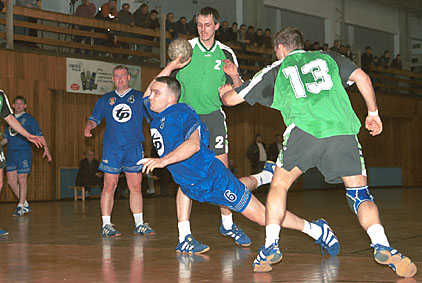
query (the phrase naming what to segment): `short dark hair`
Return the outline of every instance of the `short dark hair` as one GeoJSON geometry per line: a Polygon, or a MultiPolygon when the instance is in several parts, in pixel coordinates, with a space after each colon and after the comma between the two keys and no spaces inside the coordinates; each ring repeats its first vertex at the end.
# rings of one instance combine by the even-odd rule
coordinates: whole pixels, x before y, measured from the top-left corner
{"type": "Polygon", "coordinates": [[[114,71],[120,69],[125,69],[129,75],[129,73],[128,68],[126,66],[122,65],[117,65],[119,66],[114,67],[112,73],[114,76],[114,71]]]}
{"type": "Polygon", "coordinates": [[[18,96],[13,99],[13,103],[16,103],[17,100],[22,100],[24,103],[25,105],[27,103],[25,98],[22,96],[18,96]]]}
{"type": "Polygon", "coordinates": [[[176,99],[177,102],[179,98],[181,93],[181,86],[178,80],[172,77],[168,76],[162,76],[160,77],[155,78],[155,81],[166,84],[170,91],[172,96],[174,96],[176,99]]]}
{"type": "Polygon", "coordinates": [[[198,18],[201,14],[203,16],[212,15],[214,23],[215,24],[219,23],[220,19],[220,15],[218,11],[214,8],[210,7],[203,7],[205,8],[201,8],[197,14],[196,14],[198,18]]]}
{"type": "Polygon", "coordinates": [[[154,9],[150,11],[150,14],[158,14],[158,11],[154,9]]]}
{"type": "Polygon", "coordinates": [[[300,30],[300,29],[293,27],[286,27],[277,33],[274,40],[274,45],[277,49],[279,44],[282,44],[285,48],[289,50],[302,49],[304,46],[303,34],[300,30]]]}

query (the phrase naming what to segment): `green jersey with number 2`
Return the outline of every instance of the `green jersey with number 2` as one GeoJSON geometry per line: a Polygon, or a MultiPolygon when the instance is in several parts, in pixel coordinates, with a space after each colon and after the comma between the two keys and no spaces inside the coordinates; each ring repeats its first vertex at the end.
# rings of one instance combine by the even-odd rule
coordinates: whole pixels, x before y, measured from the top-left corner
{"type": "Polygon", "coordinates": [[[330,56],[317,52],[307,52],[301,50],[294,51],[284,58],[278,73],[275,85],[274,94],[274,99],[271,107],[280,111],[284,119],[286,126],[294,124],[301,129],[317,138],[322,138],[341,135],[354,135],[358,133],[361,125],[351,105],[348,95],[343,87],[339,73],[338,65],[330,56]]]}

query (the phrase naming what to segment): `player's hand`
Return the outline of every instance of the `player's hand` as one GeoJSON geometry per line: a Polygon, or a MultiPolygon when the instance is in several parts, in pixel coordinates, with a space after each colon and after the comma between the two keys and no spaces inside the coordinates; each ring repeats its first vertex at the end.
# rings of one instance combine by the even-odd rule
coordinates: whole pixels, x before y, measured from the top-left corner
{"type": "Polygon", "coordinates": [[[52,158],[48,150],[45,150],[43,154],[43,158],[47,158],[48,162],[52,162],[52,158]]]}
{"type": "Polygon", "coordinates": [[[219,94],[220,98],[223,98],[224,94],[227,92],[234,90],[232,85],[230,84],[225,84],[221,86],[218,90],[219,90],[219,94]]]}
{"type": "Polygon", "coordinates": [[[223,66],[223,71],[228,75],[231,77],[239,76],[238,75],[238,70],[236,65],[228,59],[223,59],[225,60],[221,60],[225,63],[223,66]]]}
{"type": "Polygon", "coordinates": [[[171,64],[172,70],[181,69],[183,68],[190,63],[191,59],[191,57],[189,57],[189,59],[182,63],[181,61],[180,63],[180,60],[182,56],[183,55],[179,55],[176,59],[170,62],[169,64],[171,64]]]}
{"type": "Polygon", "coordinates": [[[369,116],[369,114],[366,118],[365,123],[365,128],[369,131],[372,136],[375,136],[381,133],[383,129],[382,122],[379,116],[369,116]]]}
{"type": "Polygon", "coordinates": [[[152,173],[152,171],[156,168],[163,168],[167,165],[163,159],[159,158],[146,158],[139,160],[137,163],[137,165],[143,164],[142,173],[146,173],[147,174],[152,173]]]}
{"type": "Polygon", "coordinates": [[[84,133],[85,137],[92,137],[91,129],[92,131],[93,127],[88,124],[88,126],[87,124],[84,130],[84,133]]]}
{"type": "Polygon", "coordinates": [[[45,139],[41,138],[43,137],[32,135],[31,135],[27,137],[28,140],[36,145],[37,148],[45,147],[46,145],[45,139]]]}

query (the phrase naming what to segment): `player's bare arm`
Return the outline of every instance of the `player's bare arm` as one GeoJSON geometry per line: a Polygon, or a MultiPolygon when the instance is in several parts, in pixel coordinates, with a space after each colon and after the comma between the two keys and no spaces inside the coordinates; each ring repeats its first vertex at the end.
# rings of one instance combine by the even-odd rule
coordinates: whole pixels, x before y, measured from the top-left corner
{"type": "Polygon", "coordinates": [[[223,70],[226,74],[230,76],[233,82],[233,87],[235,88],[240,86],[244,83],[243,82],[239,75],[237,66],[230,60],[228,59],[226,59],[222,61],[226,64],[223,65],[223,70]]]}
{"type": "MultiPolygon", "coordinates": [[[[189,57],[189,59],[182,63],[180,62],[182,55],[179,55],[176,59],[168,63],[166,66],[156,77],[166,76],[170,76],[171,73],[175,70],[183,68],[187,65],[188,65],[191,60],[191,57],[189,57]]],[[[148,86],[145,92],[143,97],[148,97],[150,94],[150,87],[154,81],[153,79],[148,86]]]]}
{"type": "Polygon", "coordinates": [[[86,124],[86,126],[84,130],[84,133],[85,137],[92,137],[92,135],[91,131],[97,127],[97,123],[91,120],[88,120],[86,124]]]}
{"type": "Polygon", "coordinates": [[[361,94],[364,99],[367,106],[368,111],[368,115],[365,121],[365,127],[370,133],[373,136],[377,135],[381,133],[383,128],[381,119],[378,114],[378,109],[376,101],[375,94],[371,81],[368,75],[361,69],[357,69],[350,75],[349,80],[354,81],[356,84],[361,94]]]}
{"type": "Polygon", "coordinates": [[[44,148],[43,158],[47,158],[48,162],[52,162],[52,158],[48,148],[47,143],[44,136],[39,137],[42,139],[45,145],[44,148]]]}
{"type": "MultiPolygon", "coordinates": [[[[35,144],[37,148],[44,147],[46,146],[45,140],[44,140],[40,137],[33,135],[26,131],[15,117],[11,114],[4,118],[4,119],[9,125],[11,127],[15,130],[20,134],[26,138],[31,142],[35,144]]],[[[3,145],[7,143],[7,139],[3,139],[1,143],[3,145]]]]}
{"type": "Polygon", "coordinates": [[[243,98],[241,98],[233,88],[233,86],[228,84],[225,84],[219,88],[219,93],[222,103],[227,106],[234,106],[239,104],[245,101],[243,98]]]}
{"type": "Polygon", "coordinates": [[[174,150],[165,156],[161,158],[148,158],[144,160],[143,165],[142,172],[147,174],[151,172],[156,168],[163,168],[168,165],[188,159],[190,157],[200,150],[200,141],[199,130],[197,129],[189,138],[189,139],[185,141],[181,144],[174,150]]]}

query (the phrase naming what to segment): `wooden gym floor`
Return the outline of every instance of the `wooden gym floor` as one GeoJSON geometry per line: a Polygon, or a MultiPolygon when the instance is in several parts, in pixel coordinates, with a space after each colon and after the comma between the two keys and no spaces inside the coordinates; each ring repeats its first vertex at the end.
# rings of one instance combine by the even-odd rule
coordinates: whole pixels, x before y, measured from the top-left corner
{"type": "MultiPolygon", "coordinates": [[[[178,255],[175,251],[177,240],[177,224],[174,198],[154,198],[144,199],[144,217],[157,234],[153,236],[136,236],[132,234],[133,220],[126,200],[116,200],[112,221],[123,235],[118,238],[102,238],[99,233],[101,224],[99,200],[47,202],[31,202],[32,213],[23,217],[11,217],[16,204],[0,204],[0,227],[10,231],[9,236],[0,237],[0,282],[194,282],[402,282],[422,282],[422,188],[377,188],[371,190],[379,207],[384,226],[392,246],[411,258],[421,270],[413,279],[398,278],[390,268],[377,264],[373,259],[369,239],[359,226],[355,217],[348,208],[342,188],[312,191],[293,191],[289,193],[288,208],[293,212],[309,220],[325,217],[340,240],[341,250],[338,257],[321,256],[319,246],[304,234],[295,231],[281,230],[280,247],[283,253],[283,259],[270,273],[258,274],[252,272],[252,263],[264,238],[264,228],[248,221],[239,214],[235,215],[235,221],[252,238],[252,245],[246,249],[236,246],[231,239],[219,235],[219,213],[216,207],[206,204],[194,203],[191,220],[192,231],[196,239],[210,246],[211,250],[203,255],[194,256],[178,255]]],[[[255,193],[263,201],[266,197],[265,190],[255,193]]]]}

